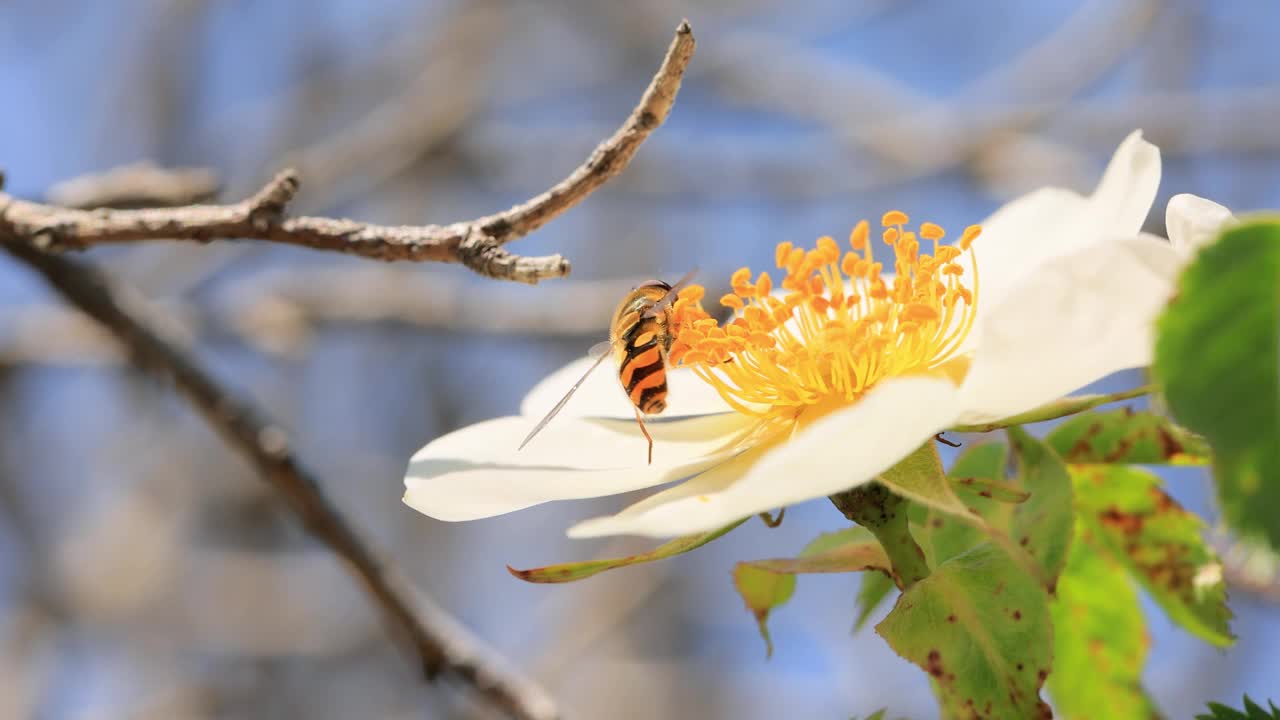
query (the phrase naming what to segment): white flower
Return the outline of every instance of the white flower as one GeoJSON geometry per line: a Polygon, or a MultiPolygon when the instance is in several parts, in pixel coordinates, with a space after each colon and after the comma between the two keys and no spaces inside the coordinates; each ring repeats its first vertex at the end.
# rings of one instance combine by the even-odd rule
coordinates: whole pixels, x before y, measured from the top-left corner
{"type": "Polygon", "coordinates": [[[1200,249],[1214,240],[1222,231],[1238,222],[1230,210],[1220,204],[1192,194],[1179,194],[1170,199],[1166,209],[1166,228],[1169,239],[1175,249],[1188,258],[1192,256],[1200,249]]]}
{"type": "Polygon", "coordinates": [[[1150,364],[1153,321],[1169,297],[1183,260],[1167,241],[1138,232],[1155,197],[1160,175],[1160,153],[1136,131],[1121,144],[1091,196],[1049,187],[1016,199],[950,246],[937,246],[942,229],[925,222],[916,234],[906,230],[906,215],[888,213],[883,246],[860,223],[845,254],[829,237],[807,252],[785,243],[777,249],[784,296],[771,295],[772,278],[742,269],[733,278],[735,293],[721,301],[740,309],[733,327],[716,327],[699,306],[700,287],[684,291],[671,317],[680,330],[669,358],[684,365],[671,370],[667,412],[647,424],[655,442],[654,465],[647,466],[645,444],[616,375],[602,370],[589,379],[566,409],[521,453],[514,452],[521,439],[590,363],[585,357],[544,379],[523,401],[520,414],[470,426],[432,442],[412,457],[406,479],[405,503],[439,520],[466,520],[497,515],[549,501],[604,496],[681,481],[613,515],[585,521],[568,530],[575,537],[627,534],[667,537],[712,530],[749,515],[832,494],[868,482],[947,427],[1008,417],[1037,407],[1118,370],[1150,364]],[[877,260],[894,260],[894,277],[882,274],[877,260]]]}

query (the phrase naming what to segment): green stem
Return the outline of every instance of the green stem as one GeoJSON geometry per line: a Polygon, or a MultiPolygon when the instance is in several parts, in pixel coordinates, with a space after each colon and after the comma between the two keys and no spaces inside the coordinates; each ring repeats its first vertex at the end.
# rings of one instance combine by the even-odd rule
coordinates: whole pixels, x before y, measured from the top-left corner
{"type": "Polygon", "coordinates": [[[869,483],[830,496],[830,500],[849,520],[865,527],[877,538],[891,562],[895,582],[904,591],[930,574],[923,552],[911,534],[907,514],[908,502],[878,483],[869,483]]]}
{"type": "Polygon", "coordinates": [[[1079,413],[1108,403],[1140,397],[1155,392],[1155,386],[1150,384],[1127,390],[1108,394],[1084,395],[1064,398],[1059,400],[1020,414],[989,423],[954,426],[948,430],[956,432],[972,432],[976,433],[989,432],[1009,427],[1060,418],[1079,413]]]}

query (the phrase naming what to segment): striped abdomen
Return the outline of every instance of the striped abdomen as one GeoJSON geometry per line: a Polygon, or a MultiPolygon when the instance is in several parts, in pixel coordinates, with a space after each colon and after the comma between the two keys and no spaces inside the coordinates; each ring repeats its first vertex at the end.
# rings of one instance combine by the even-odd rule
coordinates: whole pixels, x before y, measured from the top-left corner
{"type": "Polygon", "coordinates": [[[620,341],[616,351],[619,364],[619,379],[631,402],[645,415],[660,414],[666,407],[667,388],[665,366],[665,357],[671,343],[671,337],[667,328],[665,312],[653,317],[644,317],[643,313],[663,297],[670,288],[666,283],[652,282],[639,287],[620,304],[616,312],[612,328],[614,338],[620,341]]]}

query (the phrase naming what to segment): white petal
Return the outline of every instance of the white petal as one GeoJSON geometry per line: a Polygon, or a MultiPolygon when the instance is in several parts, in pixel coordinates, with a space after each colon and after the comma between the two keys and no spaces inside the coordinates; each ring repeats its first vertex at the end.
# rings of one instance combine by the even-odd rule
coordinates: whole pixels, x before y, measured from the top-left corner
{"type": "Polygon", "coordinates": [[[626,492],[685,478],[743,450],[739,441],[753,422],[747,416],[728,414],[646,424],[655,441],[653,465],[647,465],[647,444],[634,422],[558,418],[521,452],[515,450],[534,422],[528,417],[504,417],[469,426],[431,442],[411,459],[407,473],[404,502],[419,511],[441,520],[461,521],[507,513],[552,500],[586,498],[626,492]]]}
{"type": "Polygon", "coordinates": [[[576,525],[568,533],[573,537],[631,534],[665,537],[708,531],[753,514],[828,495],[868,481],[890,467],[936,433],[955,423],[959,405],[957,389],[948,381],[929,377],[903,377],[884,382],[859,402],[825,416],[787,440],[747,452],[683,484],[646,499],[612,517],[595,518],[576,525]]]}
{"type": "Polygon", "coordinates": [[[986,422],[1033,409],[1116,371],[1150,364],[1153,346],[1153,323],[1173,292],[1181,262],[1178,253],[1160,237],[1140,236],[1098,244],[1045,265],[1010,292],[1005,300],[988,311],[976,341],[972,364],[961,388],[965,410],[962,423],[986,422]]]}
{"type": "Polygon", "coordinates": [[[1134,131],[1120,144],[1095,190],[1088,198],[1062,188],[1044,188],[1015,199],[998,210],[982,223],[983,232],[974,243],[980,274],[979,310],[984,304],[1000,302],[1021,277],[1051,259],[1075,252],[1091,244],[1110,239],[1135,235],[1140,229],[1155,198],[1161,175],[1161,162],[1158,148],[1142,139],[1141,131],[1134,131]]]}
{"type": "MultiPolygon", "coordinates": [[[[592,417],[630,419],[634,421],[634,407],[620,385],[616,365],[607,358],[587,379],[560,413],[560,417],[592,417]]],[[[668,368],[667,377],[668,386],[667,407],[661,418],[675,418],[734,412],[713,389],[685,368],[668,368]]],[[[549,375],[534,386],[521,403],[521,415],[541,419],[582,376],[595,360],[585,357],[574,361],[549,375]]]]}
{"type": "Polygon", "coordinates": [[[1238,222],[1230,210],[1220,204],[1192,194],[1179,194],[1170,199],[1166,211],[1166,227],[1168,236],[1175,249],[1189,256],[1214,240],[1223,230],[1238,222]]]}

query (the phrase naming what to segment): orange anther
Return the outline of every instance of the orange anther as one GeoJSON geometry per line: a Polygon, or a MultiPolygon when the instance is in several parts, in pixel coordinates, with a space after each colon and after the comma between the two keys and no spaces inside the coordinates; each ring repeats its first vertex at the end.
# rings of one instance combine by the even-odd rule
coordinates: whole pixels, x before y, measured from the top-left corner
{"type": "Polygon", "coordinates": [[[691,303],[695,303],[701,301],[705,295],[705,289],[702,285],[693,284],[682,289],[677,296],[681,300],[686,300],[691,303]]]}
{"type": "Polygon", "coordinates": [[[768,348],[773,348],[776,344],[776,340],[771,335],[764,333],[754,333],[747,339],[751,344],[757,347],[768,348]]]}
{"type": "Polygon", "coordinates": [[[809,292],[815,295],[821,295],[825,289],[825,284],[821,276],[814,276],[810,277],[808,285],[809,292]]]}
{"type": "Polygon", "coordinates": [[[968,250],[972,242],[981,234],[982,230],[981,225],[969,225],[963,232],[958,244],[963,250],[968,250]]]}
{"type": "Polygon", "coordinates": [[[776,245],[775,254],[775,263],[778,268],[786,268],[787,260],[793,248],[793,243],[789,241],[785,241],[776,245]]]}
{"type": "Polygon", "coordinates": [[[708,355],[705,351],[695,349],[687,352],[683,357],[683,364],[688,365],[693,365],[707,363],[710,359],[708,355]]]}
{"type": "Polygon", "coordinates": [[[854,277],[857,264],[861,259],[858,255],[852,252],[846,252],[841,263],[841,271],[848,276],[854,277]]]}
{"type": "Polygon", "coordinates": [[[801,248],[793,248],[789,253],[786,260],[786,268],[789,273],[796,273],[805,256],[805,251],[801,248]]]}
{"type": "Polygon", "coordinates": [[[933,307],[921,304],[909,304],[904,309],[902,313],[903,317],[914,320],[932,321],[940,318],[939,312],[933,307]]]}
{"type": "Polygon", "coordinates": [[[892,245],[900,238],[900,231],[895,227],[885,228],[882,234],[882,238],[885,244],[892,245]]]}
{"type": "Polygon", "coordinates": [[[851,231],[849,241],[852,249],[857,250],[865,249],[868,245],[869,229],[869,223],[865,220],[861,220],[856,224],[855,228],[851,231]]]}
{"type": "Polygon", "coordinates": [[[886,213],[882,216],[881,223],[884,227],[903,225],[909,222],[909,217],[903,212],[895,210],[886,213]]]}
{"type": "Polygon", "coordinates": [[[957,277],[963,274],[964,270],[962,266],[953,263],[943,267],[943,274],[957,277]]]}
{"type": "Polygon", "coordinates": [[[821,313],[825,313],[829,307],[829,302],[825,297],[819,296],[814,296],[809,299],[809,306],[814,312],[821,313]]]}
{"type": "Polygon", "coordinates": [[[945,230],[940,226],[930,222],[926,222],[921,224],[919,231],[920,236],[927,240],[941,240],[945,235],[945,230]]]}
{"type": "Polygon", "coordinates": [[[730,281],[730,283],[735,289],[739,286],[749,283],[751,278],[751,270],[747,267],[741,267],[732,274],[730,281]]]}
{"type": "Polygon", "coordinates": [[[720,305],[738,310],[742,310],[744,306],[742,299],[733,294],[724,294],[719,301],[720,305]]]}
{"type": "Polygon", "coordinates": [[[823,236],[817,239],[817,248],[826,263],[834,263],[838,261],[840,256],[840,251],[838,246],[834,239],[829,236],[823,236]]]}
{"type": "Polygon", "coordinates": [[[768,273],[762,272],[757,280],[755,288],[756,296],[761,298],[769,296],[773,288],[773,283],[768,273]]]}
{"type": "Polygon", "coordinates": [[[822,265],[826,264],[826,260],[824,254],[821,250],[815,249],[806,252],[804,262],[802,268],[809,272],[816,269],[822,265]]]}
{"type": "Polygon", "coordinates": [[[936,256],[939,263],[944,263],[949,262],[960,256],[961,250],[953,245],[950,245],[937,248],[936,256]]]}

